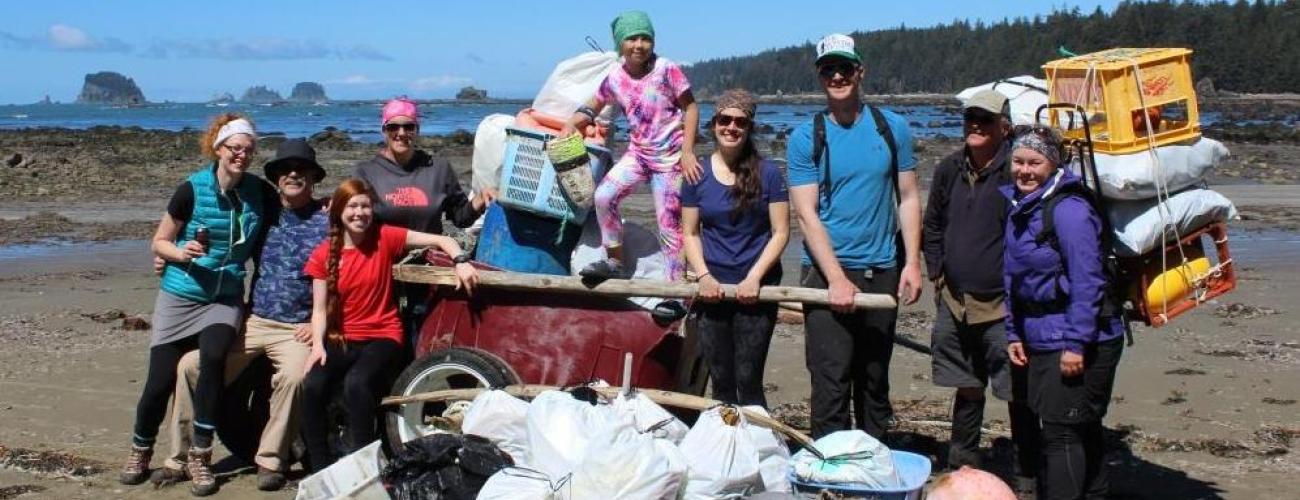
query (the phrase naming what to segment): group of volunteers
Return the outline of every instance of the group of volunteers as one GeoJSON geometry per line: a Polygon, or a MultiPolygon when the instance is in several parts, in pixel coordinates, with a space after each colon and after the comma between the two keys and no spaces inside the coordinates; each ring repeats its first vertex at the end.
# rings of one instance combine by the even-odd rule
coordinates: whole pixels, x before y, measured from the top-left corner
{"type": "Polygon", "coordinates": [[[419,128],[419,112],[414,102],[395,98],[382,109],[383,149],[372,159],[356,165],[352,177],[341,182],[326,204],[315,197],[314,189],[327,175],[309,144],[301,139],[284,141],[264,168],[266,181],[248,172],[258,139],[252,121],[231,113],[216,117],[201,140],[202,153],[211,160],[176,188],[151,243],[162,280],[155,308],[147,377],[137,408],[131,449],[119,479],[123,483],[190,481],[192,494],[205,497],[220,488],[211,468],[212,446],[222,388],[258,356],[267,355],[274,369],[269,419],[262,432],[256,455],[258,489],[273,491],[282,488],[299,427],[306,446],[308,470],[320,470],[337,460],[330,446],[326,406],[339,391],[347,409],[350,442],[364,445],[378,438],[376,411],[394,372],[409,354],[401,318],[420,311],[400,311],[390,268],[410,248],[435,247],[453,257],[458,283],[471,293],[478,280],[469,258],[452,238],[440,234],[442,216],[461,227],[471,225],[496,195],[488,189],[470,198],[461,188],[449,163],[413,147],[419,128]],[[171,399],[171,450],[162,467],[150,473],[153,446],[171,399]],[[250,294],[245,302],[245,261],[254,263],[250,294]]]}
{"type": "MultiPolygon", "coordinates": [[[[611,28],[622,58],[591,99],[569,119],[561,134],[579,131],[611,103],[622,107],[630,127],[628,150],[595,189],[595,211],[607,257],[580,271],[592,278],[628,277],[621,247],[620,201],[648,180],[671,280],[697,280],[699,293],[686,318],[708,361],[714,398],[724,403],[765,406],[763,375],[778,305],[757,302],[760,287],[782,281],[781,256],[790,238],[791,204],[804,240],[799,285],[827,290],[829,305],[804,307],[806,363],[811,379],[811,431],[814,438],[854,427],[882,439],[896,419],[889,397],[889,375],[898,309],[857,309],[856,293],[887,294],[907,305],[920,299],[923,266],[934,287],[937,312],[932,338],[934,384],[955,388],[948,466],[978,466],[985,386],[1009,404],[1019,489],[1036,489],[1040,499],[1103,496],[1107,488],[1102,425],[1122,347],[1122,319],[1107,315],[1101,216],[1063,160],[1063,141],[1048,127],[1010,127],[1006,98],[992,90],[978,93],[963,105],[964,145],[936,165],[924,215],[909,123],[897,114],[865,104],[860,93],[867,68],[851,37],[833,33],[816,44],[815,73],[826,95],[826,109],[789,134],[786,169],[760,155],[754,136],[757,100],[739,88],[718,95],[708,126],[716,145],[712,154],[696,156],[699,110],[681,67],[655,53],[655,31],[647,14],[633,11],[615,18],[611,28]]],[[[146,481],[156,435],[172,398],[172,451],[153,479],[191,482],[195,496],[217,491],[210,465],[217,407],[223,383],[264,353],[274,366],[271,414],[256,455],[259,489],[280,489],[300,422],[311,471],[333,463],[325,405],[341,389],[353,446],[364,446],[377,436],[375,413],[391,369],[402,365],[427,292],[394,282],[388,269],[408,248],[434,246],[453,257],[460,285],[472,292],[478,277],[456,241],[440,235],[443,217],[460,228],[470,225],[494,199],[494,190],[466,195],[447,161],[414,148],[420,114],[413,102],[398,98],[382,107],[383,149],[340,184],[326,205],[312,197],[325,172],[304,140],[286,140],[265,168],[266,182],[248,172],[258,139],[248,119],[225,114],[214,121],[201,145],[211,161],[176,189],[151,246],[162,270],[146,379],[122,483],[146,481]],[[252,259],[255,271],[247,304],[244,299],[244,261],[252,259]]]]}

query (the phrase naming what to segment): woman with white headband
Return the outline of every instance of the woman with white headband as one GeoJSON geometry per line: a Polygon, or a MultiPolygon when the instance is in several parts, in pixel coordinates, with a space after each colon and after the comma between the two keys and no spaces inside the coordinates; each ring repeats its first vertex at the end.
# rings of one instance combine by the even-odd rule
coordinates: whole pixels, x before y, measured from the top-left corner
{"type": "Polygon", "coordinates": [[[155,302],[147,378],[137,407],[131,450],[119,479],[124,484],[141,484],[148,476],[153,445],[175,384],[177,364],[184,353],[199,349],[200,373],[193,395],[193,436],[186,467],[194,496],[213,494],[219,488],[210,468],[216,412],[222,386],[226,355],[243,320],[245,265],[265,226],[265,209],[275,205],[278,196],[271,185],[247,171],[256,153],[256,135],[251,121],[234,114],[224,114],[215,118],[200,141],[203,154],[210,160],[175,190],[150,245],[154,254],[165,261],[160,290],[155,302]]]}

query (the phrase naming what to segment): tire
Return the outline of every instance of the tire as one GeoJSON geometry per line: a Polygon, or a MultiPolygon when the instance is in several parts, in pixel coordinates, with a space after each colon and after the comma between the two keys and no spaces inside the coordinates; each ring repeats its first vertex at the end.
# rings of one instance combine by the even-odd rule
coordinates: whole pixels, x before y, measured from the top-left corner
{"type": "MultiPolygon", "coordinates": [[[[410,364],[401,374],[394,384],[391,394],[395,396],[407,396],[424,392],[446,389],[458,389],[482,387],[498,387],[520,383],[517,375],[503,362],[493,355],[473,349],[453,347],[432,352],[410,364]]],[[[441,415],[450,402],[412,403],[385,410],[385,431],[393,457],[402,452],[404,442],[432,433],[434,427],[424,423],[426,417],[441,415]]]]}

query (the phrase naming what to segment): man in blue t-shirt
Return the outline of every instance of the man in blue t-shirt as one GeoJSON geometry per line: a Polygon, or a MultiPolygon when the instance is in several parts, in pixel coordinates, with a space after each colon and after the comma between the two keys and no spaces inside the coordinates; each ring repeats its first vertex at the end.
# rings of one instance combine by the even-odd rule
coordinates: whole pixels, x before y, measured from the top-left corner
{"type": "Polygon", "coordinates": [[[801,284],[806,287],[827,288],[831,306],[805,307],[806,361],[811,377],[811,428],[814,439],[850,427],[849,404],[852,400],[857,427],[878,438],[891,426],[894,414],[889,399],[888,375],[898,309],[854,311],[853,298],[859,292],[894,295],[908,305],[916,301],[921,290],[920,235],[921,211],[912,140],[907,122],[893,112],[879,111],[883,127],[877,125],[877,116],[860,100],[861,84],[866,70],[850,36],[831,33],[817,44],[816,71],[827,97],[828,111],[795,129],[787,144],[789,191],[805,240],[801,284]],[[817,148],[818,128],[824,129],[824,147],[817,148]],[[881,131],[892,134],[895,153],[881,131]],[[825,127],[814,125],[820,118],[825,127]]]}
{"type": "MultiPolygon", "coordinates": [[[[310,253],[326,238],[328,231],[328,213],[314,197],[312,188],[325,177],[325,171],[315,160],[315,151],[302,138],[282,142],[275,158],[264,167],[266,177],[279,191],[281,205],[271,218],[256,260],[257,269],[252,282],[249,312],[243,335],[227,358],[226,379],[230,381],[259,356],[266,355],[274,367],[269,419],[262,432],[254,461],[258,469],[258,488],[265,491],[279,490],[286,484],[284,473],[291,461],[292,444],[298,434],[297,404],[311,341],[312,281],[303,271],[310,253]]],[[[188,394],[198,375],[199,359],[196,350],[181,359],[171,420],[173,453],[153,475],[155,484],[186,479],[184,454],[188,447],[188,435],[180,430],[188,428],[193,412],[188,394]]]]}

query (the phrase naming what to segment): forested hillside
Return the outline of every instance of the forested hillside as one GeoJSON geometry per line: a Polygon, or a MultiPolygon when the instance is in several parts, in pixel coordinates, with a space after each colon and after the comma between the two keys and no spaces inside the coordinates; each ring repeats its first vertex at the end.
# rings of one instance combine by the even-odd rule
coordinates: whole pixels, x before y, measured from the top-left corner
{"type": "MultiPolygon", "coordinates": [[[[1194,79],[1210,78],[1217,88],[1241,92],[1300,92],[1300,1],[1179,2],[1168,0],[1155,2],[1123,2],[1112,12],[1058,11],[1042,17],[1009,19],[993,24],[962,22],[927,28],[900,27],[888,30],[852,33],[868,65],[867,93],[949,92],[1004,77],[1025,74],[1042,75],[1041,64],[1060,57],[1059,46],[1079,54],[1114,47],[1192,47],[1194,79]]],[[[774,49],[754,55],[704,61],[685,68],[698,94],[706,96],[737,85],[762,94],[819,92],[813,68],[814,51],[811,40],[803,45],[774,49]]],[[[863,17],[869,15],[863,3],[863,17]]]]}

